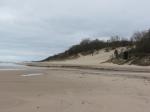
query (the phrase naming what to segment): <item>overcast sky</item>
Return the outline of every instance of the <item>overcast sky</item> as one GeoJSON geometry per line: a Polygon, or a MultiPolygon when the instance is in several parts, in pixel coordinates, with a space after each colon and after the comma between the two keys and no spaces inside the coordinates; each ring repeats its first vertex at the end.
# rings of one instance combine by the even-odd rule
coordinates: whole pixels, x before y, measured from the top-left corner
{"type": "Polygon", "coordinates": [[[84,38],[94,38],[105,39],[111,36],[115,35],[119,35],[123,37],[130,37],[135,31],[146,30],[150,28],[150,0],[0,0],[0,61],[8,61],[33,60],[37,60],[42,59],[49,56],[62,51],[66,49],[71,45],[77,43],[84,38]]]}

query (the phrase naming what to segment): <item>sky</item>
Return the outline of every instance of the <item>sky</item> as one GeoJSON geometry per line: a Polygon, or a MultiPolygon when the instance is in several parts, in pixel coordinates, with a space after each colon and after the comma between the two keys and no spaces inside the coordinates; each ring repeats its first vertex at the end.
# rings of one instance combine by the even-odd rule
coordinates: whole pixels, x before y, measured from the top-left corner
{"type": "Polygon", "coordinates": [[[139,31],[146,30],[150,28],[150,6],[149,8],[150,0],[0,0],[0,61],[31,61],[40,60],[52,55],[63,51],[69,48],[70,46],[80,42],[82,39],[87,38],[95,39],[96,38],[102,39],[106,39],[111,36],[118,35],[122,37],[129,38],[134,32],[139,31]]]}

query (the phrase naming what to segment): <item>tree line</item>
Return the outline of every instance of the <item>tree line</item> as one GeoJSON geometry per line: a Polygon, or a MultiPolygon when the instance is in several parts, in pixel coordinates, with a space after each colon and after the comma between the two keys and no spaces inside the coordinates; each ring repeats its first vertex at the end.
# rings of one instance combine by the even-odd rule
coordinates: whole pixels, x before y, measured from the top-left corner
{"type": "Polygon", "coordinates": [[[150,55],[150,30],[145,31],[139,32],[134,33],[132,37],[130,39],[124,38],[122,38],[118,36],[113,36],[108,40],[106,41],[97,39],[93,40],[89,39],[89,38],[82,40],[79,44],[71,46],[69,49],[62,53],[56,54],[58,55],[51,56],[44,60],[42,61],[55,60],[60,60],[67,59],[71,57],[76,57],[79,53],[83,55],[91,54],[98,50],[103,49],[105,48],[106,50],[113,49],[120,47],[128,47],[132,48],[130,50],[132,56],[141,56],[150,55]]]}

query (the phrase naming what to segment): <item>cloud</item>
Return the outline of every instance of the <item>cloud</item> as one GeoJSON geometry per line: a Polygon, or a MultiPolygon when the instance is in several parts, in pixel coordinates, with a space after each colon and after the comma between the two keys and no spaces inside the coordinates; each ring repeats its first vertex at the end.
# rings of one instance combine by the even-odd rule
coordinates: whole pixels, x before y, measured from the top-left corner
{"type": "MultiPolygon", "coordinates": [[[[16,59],[20,57],[25,57],[22,59],[27,60],[31,57],[30,60],[35,59],[31,52],[35,52],[33,54],[38,56],[47,54],[47,56],[60,52],[68,48],[69,46],[78,42],[82,39],[87,37],[94,38],[105,39],[113,35],[119,35],[124,37],[128,37],[132,35],[132,33],[136,31],[148,29],[150,25],[150,14],[149,16],[150,8],[149,6],[150,2],[149,0],[87,0],[29,0],[0,0],[0,36],[1,42],[0,47],[0,51],[8,50],[10,57],[15,55],[16,59]],[[25,53],[19,52],[21,51],[25,51],[25,53]]],[[[9,55],[5,52],[3,52],[4,55],[9,55]]]]}

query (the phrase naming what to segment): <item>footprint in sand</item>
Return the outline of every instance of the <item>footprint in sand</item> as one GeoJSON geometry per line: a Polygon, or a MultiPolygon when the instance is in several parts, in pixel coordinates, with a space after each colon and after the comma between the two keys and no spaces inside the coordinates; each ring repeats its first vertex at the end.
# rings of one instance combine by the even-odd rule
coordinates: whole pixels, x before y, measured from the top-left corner
{"type": "Polygon", "coordinates": [[[39,110],[40,108],[40,106],[37,106],[36,109],[39,110]]]}

